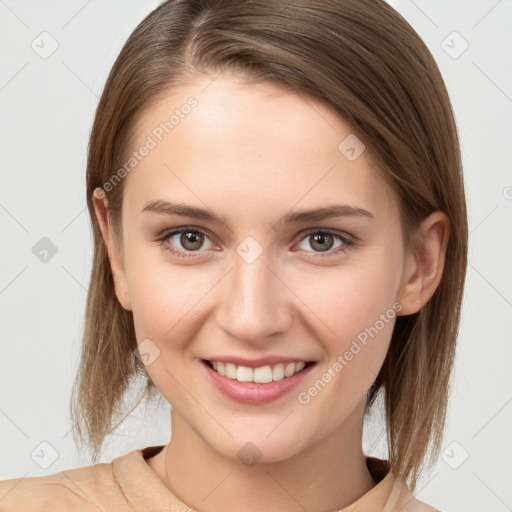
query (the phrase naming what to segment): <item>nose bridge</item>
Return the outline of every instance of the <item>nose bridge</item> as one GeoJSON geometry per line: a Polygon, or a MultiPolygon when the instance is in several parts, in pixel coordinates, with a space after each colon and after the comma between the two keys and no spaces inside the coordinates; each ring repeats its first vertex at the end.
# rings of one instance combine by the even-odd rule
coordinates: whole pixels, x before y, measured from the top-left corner
{"type": "Polygon", "coordinates": [[[230,274],[225,296],[222,301],[224,310],[221,320],[221,326],[237,338],[255,342],[261,341],[268,336],[286,328],[290,314],[285,303],[285,286],[275,275],[275,271],[270,271],[271,263],[270,252],[258,247],[250,240],[245,243],[240,244],[234,257],[234,267],[230,274]]]}

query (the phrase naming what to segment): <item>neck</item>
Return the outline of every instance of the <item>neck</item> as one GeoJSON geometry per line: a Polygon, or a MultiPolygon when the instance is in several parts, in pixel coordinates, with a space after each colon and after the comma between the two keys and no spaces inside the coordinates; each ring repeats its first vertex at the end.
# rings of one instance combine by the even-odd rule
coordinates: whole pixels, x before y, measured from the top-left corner
{"type": "Polygon", "coordinates": [[[362,451],[362,409],[358,408],[342,427],[326,436],[319,442],[285,460],[271,463],[260,463],[250,466],[218,453],[193,431],[176,409],[171,411],[171,428],[172,438],[168,446],[159,453],[160,460],[151,463],[155,472],[179,500],[198,511],[217,511],[237,509],[250,512],[263,510],[270,511],[293,511],[300,507],[311,512],[342,509],[353,503],[375,486],[375,482],[367,469],[365,457],[362,451]]]}

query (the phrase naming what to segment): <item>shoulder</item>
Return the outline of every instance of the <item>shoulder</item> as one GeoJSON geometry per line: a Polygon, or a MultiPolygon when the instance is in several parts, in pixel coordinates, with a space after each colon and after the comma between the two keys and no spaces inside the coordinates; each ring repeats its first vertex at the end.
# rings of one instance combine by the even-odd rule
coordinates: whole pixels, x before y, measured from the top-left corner
{"type": "Polygon", "coordinates": [[[104,507],[118,506],[127,503],[121,490],[115,480],[112,469],[112,463],[99,463],[93,465],[67,470],[44,476],[15,478],[0,481],[0,511],[20,512],[25,511],[37,512],[48,511],[67,511],[71,512],[100,510],[104,507]]]}
{"type": "Polygon", "coordinates": [[[399,510],[402,512],[441,512],[436,508],[416,498],[402,479],[398,478],[394,478],[391,490],[386,505],[391,508],[388,510],[399,510]]]}
{"type": "Polygon", "coordinates": [[[388,460],[367,456],[366,461],[367,466],[376,484],[370,491],[353,504],[341,512],[377,511],[388,512],[400,511],[401,512],[440,512],[439,510],[417,499],[411,492],[405,481],[401,478],[396,476],[391,469],[391,465],[388,460]]]}
{"type": "Polygon", "coordinates": [[[407,502],[402,512],[441,512],[440,510],[421,501],[411,495],[410,501],[407,502]]]}

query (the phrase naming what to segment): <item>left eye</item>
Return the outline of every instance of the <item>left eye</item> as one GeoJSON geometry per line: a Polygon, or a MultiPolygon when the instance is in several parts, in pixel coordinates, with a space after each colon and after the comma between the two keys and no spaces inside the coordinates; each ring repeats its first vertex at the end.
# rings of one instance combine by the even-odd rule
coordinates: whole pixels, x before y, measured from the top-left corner
{"type": "MultiPolygon", "coordinates": [[[[200,250],[206,240],[210,240],[208,236],[204,231],[194,228],[182,228],[166,232],[158,239],[162,245],[169,240],[169,244],[165,246],[165,249],[176,255],[184,257],[194,257],[196,252],[202,252],[200,250]],[[174,237],[178,237],[177,239],[184,250],[180,249],[176,247],[177,241],[171,242],[174,237]]],[[[330,231],[315,230],[307,233],[302,238],[300,243],[308,242],[317,254],[319,256],[325,256],[320,253],[327,253],[327,256],[344,251],[356,243],[355,241],[338,233],[330,231]],[[333,250],[333,244],[336,239],[340,242],[333,250]]],[[[299,249],[308,252],[312,252],[307,249],[301,248],[299,243],[299,249]]],[[[207,249],[213,246],[212,241],[207,249]]]]}
{"type": "Polygon", "coordinates": [[[308,232],[302,242],[313,240],[309,243],[311,247],[319,249],[319,252],[329,252],[329,254],[336,253],[343,251],[352,245],[353,241],[347,237],[341,235],[330,231],[317,231],[308,232]],[[341,242],[332,252],[331,250],[335,239],[337,239],[341,242]]]}

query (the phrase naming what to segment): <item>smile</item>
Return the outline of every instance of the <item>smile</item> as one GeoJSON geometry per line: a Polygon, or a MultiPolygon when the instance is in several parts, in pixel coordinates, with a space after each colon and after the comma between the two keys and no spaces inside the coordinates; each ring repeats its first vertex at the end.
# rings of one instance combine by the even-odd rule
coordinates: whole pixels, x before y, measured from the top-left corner
{"type": "Polygon", "coordinates": [[[216,361],[211,362],[203,359],[200,366],[203,370],[207,379],[223,396],[241,403],[251,405],[260,405],[274,401],[288,394],[304,380],[317,364],[316,362],[307,362],[302,361],[277,364],[254,368],[216,361]],[[276,380],[273,380],[274,370],[276,374],[276,380]],[[217,369],[212,366],[215,362],[217,369]],[[258,383],[258,379],[265,381],[258,383]],[[272,380],[269,380],[271,374],[272,380]]]}
{"type": "Polygon", "coordinates": [[[286,364],[280,363],[273,365],[266,365],[256,368],[252,368],[245,366],[232,363],[226,363],[219,361],[206,361],[207,364],[221,375],[240,382],[268,383],[288,378],[301,371],[308,365],[315,364],[312,362],[306,362],[302,361],[292,362],[286,364]]]}

